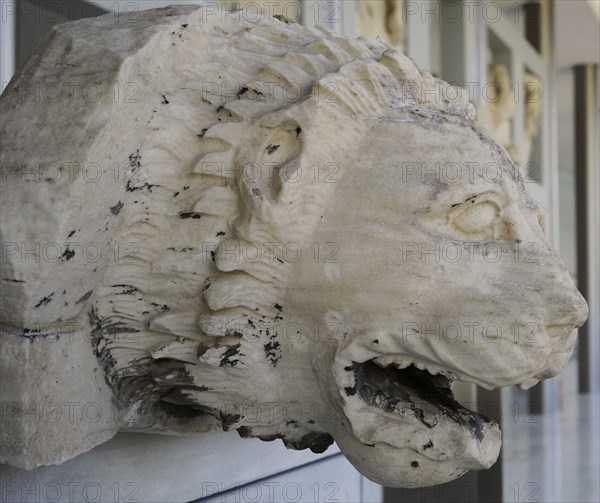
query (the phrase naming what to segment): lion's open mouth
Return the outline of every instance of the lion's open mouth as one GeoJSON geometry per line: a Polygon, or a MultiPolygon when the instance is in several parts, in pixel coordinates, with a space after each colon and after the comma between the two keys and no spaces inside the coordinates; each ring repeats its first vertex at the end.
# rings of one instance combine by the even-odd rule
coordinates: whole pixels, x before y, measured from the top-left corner
{"type": "Polygon", "coordinates": [[[394,366],[383,367],[377,359],[359,363],[353,363],[352,367],[356,386],[346,392],[356,394],[369,405],[377,407],[389,413],[401,415],[411,414],[428,428],[435,428],[441,416],[468,430],[475,439],[482,442],[484,434],[484,426],[493,421],[468,409],[455,400],[451,388],[451,381],[443,374],[433,375],[426,370],[420,370],[413,364],[401,369],[394,366]]]}
{"type": "MultiPolygon", "coordinates": [[[[377,466],[376,459],[387,459],[396,466],[409,471],[399,476],[422,476],[424,482],[435,471],[437,484],[455,478],[470,469],[488,469],[497,459],[501,443],[501,432],[495,422],[467,408],[456,400],[451,389],[452,372],[436,364],[426,365],[419,361],[410,362],[403,357],[383,355],[360,362],[350,360],[343,368],[341,393],[345,398],[341,404],[344,417],[349,421],[333,431],[335,440],[351,461],[362,467],[377,466]]],[[[379,478],[373,467],[372,479],[379,478]]]]}

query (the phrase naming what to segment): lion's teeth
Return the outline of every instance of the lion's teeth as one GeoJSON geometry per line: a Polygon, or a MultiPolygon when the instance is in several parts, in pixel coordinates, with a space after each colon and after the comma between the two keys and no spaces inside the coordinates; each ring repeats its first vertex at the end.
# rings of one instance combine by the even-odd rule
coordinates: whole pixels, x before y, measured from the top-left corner
{"type": "Polygon", "coordinates": [[[405,368],[411,365],[412,363],[411,361],[397,356],[391,355],[384,355],[373,360],[378,365],[385,368],[385,367],[394,366],[401,369],[405,368]]]}
{"type": "Polygon", "coordinates": [[[421,370],[427,371],[430,375],[436,375],[440,374],[446,377],[448,380],[453,381],[457,379],[453,372],[434,364],[421,362],[422,361],[414,361],[399,355],[383,355],[372,360],[379,366],[385,368],[392,366],[398,369],[404,369],[412,365],[421,370]]]}
{"type": "Polygon", "coordinates": [[[448,371],[441,371],[440,374],[444,375],[447,379],[451,381],[455,381],[457,379],[455,375],[452,372],[448,371]]]}
{"type": "Polygon", "coordinates": [[[443,369],[442,369],[438,367],[426,367],[427,372],[432,375],[437,375],[443,373],[443,369]]]}
{"type": "Polygon", "coordinates": [[[382,357],[375,358],[374,361],[378,366],[385,368],[393,364],[393,363],[392,359],[388,356],[380,356],[382,357]]]}

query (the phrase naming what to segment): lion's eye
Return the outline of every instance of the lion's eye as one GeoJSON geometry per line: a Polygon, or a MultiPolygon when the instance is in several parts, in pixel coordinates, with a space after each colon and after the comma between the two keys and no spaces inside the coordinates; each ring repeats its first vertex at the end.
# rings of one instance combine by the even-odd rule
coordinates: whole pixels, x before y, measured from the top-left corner
{"type": "Polygon", "coordinates": [[[493,225],[498,217],[499,209],[493,202],[483,202],[478,204],[475,204],[459,214],[453,221],[455,227],[460,231],[469,235],[479,235],[487,230],[493,231],[493,225]]]}

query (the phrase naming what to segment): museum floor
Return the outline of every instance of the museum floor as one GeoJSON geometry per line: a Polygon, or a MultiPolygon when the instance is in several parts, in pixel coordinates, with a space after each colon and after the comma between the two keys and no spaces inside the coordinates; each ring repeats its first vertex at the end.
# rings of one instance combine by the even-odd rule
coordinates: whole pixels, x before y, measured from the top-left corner
{"type": "MultiPolygon", "coordinates": [[[[504,503],[528,502],[549,503],[600,503],[600,395],[579,395],[569,390],[563,390],[563,403],[558,413],[530,416],[522,414],[505,414],[503,427],[504,483],[504,503]]],[[[574,382],[569,377],[574,377],[575,365],[570,365],[566,370],[566,382],[574,382]]]]}

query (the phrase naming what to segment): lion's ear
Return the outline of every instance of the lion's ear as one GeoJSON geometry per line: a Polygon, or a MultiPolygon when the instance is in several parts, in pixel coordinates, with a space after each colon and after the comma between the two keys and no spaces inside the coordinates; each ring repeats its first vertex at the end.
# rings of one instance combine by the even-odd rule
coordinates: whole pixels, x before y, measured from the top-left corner
{"type": "Polygon", "coordinates": [[[246,190],[263,196],[271,203],[278,202],[285,185],[297,181],[300,168],[298,159],[301,152],[303,143],[302,128],[298,122],[292,119],[285,119],[276,126],[265,128],[265,137],[256,162],[245,166],[242,178],[246,183],[246,190]]]}

